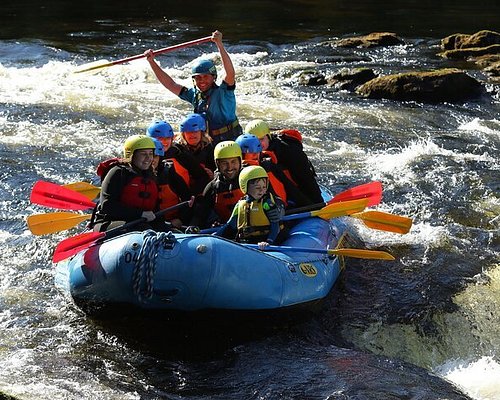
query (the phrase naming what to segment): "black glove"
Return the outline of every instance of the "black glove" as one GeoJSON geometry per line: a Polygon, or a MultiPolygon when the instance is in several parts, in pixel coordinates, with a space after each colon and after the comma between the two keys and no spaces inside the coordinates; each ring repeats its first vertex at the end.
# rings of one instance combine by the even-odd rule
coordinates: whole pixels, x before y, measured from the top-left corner
{"type": "Polygon", "coordinates": [[[285,212],[284,207],[280,206],[281,205],[276,205],[276,207],[274,207],[266,211],[266,215],[270,222],[273,223],[279,222],[285,214],[285,212]]]}
{"type": "Polygon", "coordinates": [[[185,231],[186,234],[196,234],[200,232],[200,228],[197,226],[188,226],[185,231]]]}

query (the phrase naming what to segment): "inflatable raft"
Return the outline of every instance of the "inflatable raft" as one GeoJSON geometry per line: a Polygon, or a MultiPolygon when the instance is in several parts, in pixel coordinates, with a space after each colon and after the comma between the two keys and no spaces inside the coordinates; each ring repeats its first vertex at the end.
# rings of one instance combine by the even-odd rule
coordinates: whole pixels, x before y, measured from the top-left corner
{"type": "MultiPolygon", "coordinates": [[[[147,231],[126,233],[90,247],[74,256],[56,264],[55,282],[57,287],[71,296],[76,305],[88,313],[125,309],[129,312],[166,311],[194,312],[207,310],[218,311],[264,311],[290,309],[316,304],[330,292],[341,271],[341,257],[319,253],[285,250],[263,252],[249,246],[211,235],[162,233],[147,231]]],[[[299,221],[290,231],[288,238],[282,246],[323,250],[337,248],[345,238],[346,225],[338,218],[328,221],[314,216],[299,221]]]]}

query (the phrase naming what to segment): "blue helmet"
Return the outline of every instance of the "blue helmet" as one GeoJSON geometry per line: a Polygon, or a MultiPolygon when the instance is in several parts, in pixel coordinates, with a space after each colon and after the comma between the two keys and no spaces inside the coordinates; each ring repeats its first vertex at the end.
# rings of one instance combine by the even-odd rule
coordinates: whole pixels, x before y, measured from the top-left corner
{"type": "Polygon", "coordinates": [[[154,154],[155,156],[159,156],[162,157],[165,155],[163,143],[162,145],[161,141],[156,138],[152,137],[152,139],[155,145],[154,154]]]}
{"type": "Polygon", "coordinates": [[[262,146],[259,139],[255,135],[247,133],[238,136],[235,141],[241,148],[242,154],[251,153],[260,153],[262,150],[262,146]]]}
{"type": "Polygon", "coordinates": [[[148,127],[146,132],[147,136],[149,136],[155,138],[171,138],[175,135],[174,134],[173,130],[170,124],[165,121],[155,121],[148,127]]]}
{"type": "Polygon", "coordinates": [[[181,122],[180,127],[180,131],[183,132],[206,131],[206,124],[205,119],[202,115],[194,113],[190,114],[181,122]]]}
{"type": "Polygon", "coordinates": [[[214,76],[215,79],[217,76],[217,70],[215,64],[210,60],[200,60],[196,65],[192,67],[192,76],[206,74],[210,74],[214,76]]]}

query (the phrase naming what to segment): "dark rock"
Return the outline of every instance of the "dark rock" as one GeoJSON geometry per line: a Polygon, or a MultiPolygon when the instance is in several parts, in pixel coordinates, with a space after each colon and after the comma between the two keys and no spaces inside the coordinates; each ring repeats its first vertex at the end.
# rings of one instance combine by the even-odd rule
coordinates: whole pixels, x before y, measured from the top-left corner
{"type": "Polygon", "coordinates": [[[496,44],[500,44],[500,33],[492,31],[487,30],[483,30],[471,35],[458,33],[451,35],[441,40],[441,48],[444,50],[450,50],[481,47],[487,47],[496,44]]]}
{"type": "Polygon", "coordinates": [[[466,59],[472,57],[476,57],[485,55],[490,54],[500,54],[500,44],[496,44],[485,47],[467,48],[460,49],[448,50],[438,54],[442,56],[449,59],[466,59]]]}
{"type": "Polygon", "coordinates": [[[387,32],[375,32],[364,36],[360,36],[342,39],[331,42],[332,45],[339,47],[360,47],[369,48],[383,46],[390,46],[404,44],[402,40],[397,37],[395,33],[387,32]]]}
{"type": "Polygon", "coordinates": [[[500,62],[500,54],[488,54],[481,56],[472,58],[470,61],[476,62],[474,63],[481,68],[486,68],[498,62],[500,62]]]}
{"type": "Polygon", "coordinates": [[[336,74],[327,77],[327,84],[341,90],[353,90],[357,87],[377,77],[373,70],[368,68],[358,68],[356,69],[345,69],[336,74]]]}
{"type": "Polygon", "coordinates": [[[441,48],[444,50],[453,50],[461,47],[462,43],[468,38],[470,37],[470,35],[457,33],[452,35],[451,35],[441,40],[441,48]]]}
{"type": "Polygon", "coordinates": [[[487,54],[498,54],[500,51],[500,33],[487,30],[483,30],[471,35],[458,33],[447,37],[441,40],[441,47],[444,51],[440,55],[447,58],[454,59],[465,59],[469,57],[475,57],[487,54]]]}
{"type": "Polygon", "coordinates": [[[326,84],[326,79],[324,75],[316,71],[312,71],[308,70],[310,71],[303,71],[300,75],[298,79],[298,83],[301,85],[308,86],[317,86],[326,84]]]}
{"type": "Polygon", "coordinates": [[[356,90],[359,94],[369,98],[373,98],[377,99],[384,98],[393,100],[426,102],[431,103],[449,101],[449,102],[464,101],[477,98],[486,92],[480,82],[463,72],[456,69],[445,69],[431,72],[414,72],[397,74],[379,77],[365,83],[356,90]]]}
{"type": "Polygon", "coordinates": [[[486,68],[483,70],[492,76],[495,77],[500,77],[500,61],[497,61],[486,68]]]}

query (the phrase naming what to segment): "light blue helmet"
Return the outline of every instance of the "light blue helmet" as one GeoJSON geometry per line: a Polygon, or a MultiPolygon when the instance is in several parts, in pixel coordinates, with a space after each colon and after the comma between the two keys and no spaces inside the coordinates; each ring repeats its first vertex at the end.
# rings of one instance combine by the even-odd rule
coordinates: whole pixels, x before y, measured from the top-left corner
{"type": "Polygon", "coordinates": [[[215,79],[217,76],[217,70],[215,64],[210,60],[200,60],[196,65],[192,67],[192,76],[206,74],[210,74],[214,76],[215,79]]]}
{"type": "Polygon", "coordinates": [[[147,136],[149,136],[155,138],[172,138],[174,135],[173,129],[169,123],[165,121],[155,121],[148,127],[146,132],[147,136]]]}
{"type": "Polygon", "coordinates": [[[182,132],[186,132],[205,131],[206,129],[206,124],[205,119],[202,115],[194,113],[193,113],[191,114],[190,114],[181,122],[180,127],[180,131],[182,132]]]}
{"type": "Polygon", "coordinates": [[[238,136],[235,141],[240,147],[243,154],[250,153],[260,153],[262,150],[262,146],[260,140],[254,134],[245,133],[238,136]]]}
{"type": "Polygon", "coordinates": [[[151,139],[152,139],[155,145],[154,155],[157,156],[163,157],[165,155],[163,143],[162,145],[161,141],[156,138],[152,137],[151,139]]]}

